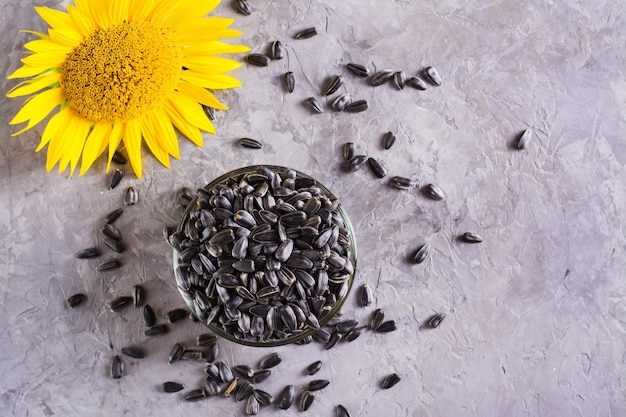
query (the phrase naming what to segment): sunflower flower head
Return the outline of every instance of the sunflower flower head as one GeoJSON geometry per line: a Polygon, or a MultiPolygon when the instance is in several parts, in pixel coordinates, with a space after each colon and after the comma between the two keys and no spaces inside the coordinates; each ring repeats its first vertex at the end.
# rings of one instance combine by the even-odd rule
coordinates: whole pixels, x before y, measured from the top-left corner
{"type": "Polygon", "coordinates": [[[27,124],[12,136],[23,133],[51,115],[43,131],[37,152],[47,146],[46,168],[49,172],[58,162],[60,173],[70,167],[70,177],[81,160],[80,175],[84,174],[101,154],[108,150],[108,170],[114,153],[121,143],[125,148],[136,177],[142,176],[141,149],[143,143],[162,164],[169,168],[170,157],[180,158],[176,129],[199,147],[203,145],[202,132],[216,133],[202,106],[223,110],[228,109],[210,91],[238,87],[242,83],[226,73],[240,67],[240,62],[217,55],[249,52],[248,46],[224,43],[219,39],[237,37],[242,33],[229,28],[234,19],[206,15],[219,4],[221,0],[75,0],[65,12],[38,6],[36,11],[50,27],[47,34],[27,31],[39,37],[23,46],[30,52],[21,60],[23,65],[10,75],[9,79],[25,79],[6,94],[9,98],[30,96],[9,124],[27,124]]]}

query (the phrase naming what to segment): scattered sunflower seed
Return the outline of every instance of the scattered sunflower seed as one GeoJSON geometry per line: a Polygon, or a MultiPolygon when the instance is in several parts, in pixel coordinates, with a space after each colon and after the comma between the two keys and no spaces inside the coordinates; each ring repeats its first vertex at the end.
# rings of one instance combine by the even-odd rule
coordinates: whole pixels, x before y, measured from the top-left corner
{"type": "Polygon", "coordinates": [[[316,374],[320,370],[322,366],[322,362],[320,361],[316,361],[311,364],[306,368],[306,372],[308,375],[312,375],[316,374]]]}
{"type": "Polygon", "coordinates": [[[300,411],[306,411],[309,409],[313,402],[315,398],[314,394],[308,391],[305,391],[301,394],[299,402],[299,407],[300,411]]]}
{"type": "Polygon", "coordinates": [[[203,351],[199,350],[189,349],[185,349],[180,359],[188,360],[193,361],[205,361],[205,354],[203,351]]]}
{"type": "Polygon", "coordinates": [[[168,327],[164,324],[163,324],[151,327],[144,331],[144,335],[147,336],[151,336],[164,334],[168,332],[168,327]]]}
{"type": "Polygon", "coordinates": [[[404,71],[398,71],[393,74],[393,83],[396,88],[396,89],[401,90],[404,88],[406,81],[406,75],[404,71]]]}
{"type": "Polygon", "coordinates": [[[119,208],[112,211],[105,216],[105,223],[109,224],[113,224],[123,213],[123,209],[119,208]]]}
{"type": "Polygon", "coordinates": [[[270,405],[274,403],[274,398],[272,395],[265,391],[258,389],[254,389],[252,393],[256,398],[260,404],[266,405],[270,405]]]}
{"type": "Polygon", "coordinates": [[[342,405],[337,405],[336,408],[336,417],[351,417],[351,416],[347,409],[342,405]]]}
{"type": "Polygon", "coordinates": [[[417,185],[417,183],[406,177],[394,176],[391,180],[391,185],[395,187],[395,188],[407,190],[417,185]]]}
{"type": "Polygon", "coordinates": [[[373,296],[372,291],[368,284],[363,284],[360,289],[358,296],[359,304],[360,306],[365,307],[370,306],[373,300],[373,296]]]}
{"type": "Polygon", "coordinates": [[[394,320],[389,320],[382,323],[377,327],[376,327],[375,331],[379,333],[387,333],[395,331],[397,328],[396,324],[394,320]]]}
{"type": "Polygon", "coordinates": [[[426,322],[428,326],[433,329],[438,327],[444,319],[446,317],[446,313],[438,313],[429,318],[430,319],[426,322]]]}
{"type": "Polygon", "coordinates": [[[118,311],[124,308],[132,303],[132,297],[128,296],[121,296],[116,298],[109,303],[109,309],[114,312],[118,311]]]}
{"type": "Polygon", "coordinates": [[[285,49],[282,43],[278,40],[277,40],[271,43],[269,50],[269,57],[274,60],[284,59],[283,58],[285,53],[285,49]]]}
{"type": "Polygon", "coordinates": [[[96,271],[101,272],[107,271],[119,268],[121,265],[116,259],[112,260],[106,261],[100,264],[96,267],[96,271]]]}
{"type": "Polygon", "coordinates": [[[280,409],[286,410],[290,408],[294,400],[295,393],[295,389],[293,385],[287,385],[281,392],[278,397],[278,401],[277,402],[280,409]]]}
{"type": "Polygon", "coordinates": [[[299,40],[304,39],[310,38],[317,35],[317,31],[315,27],[310,27],[299,32],[294,35],[294,38],[299,40]]]}
{"type": "Polygon", "coordinates": [[[344,340],[346,342],[351,342],[355,340],[361,335],[363,330],[366,327],[364,326],[360,327],[358,327],[352,330],[345,335],[344,340]]]}
{"type": "Polygon", "coordinates": [[[384,135],[383,140],[383,146],[385,150],[389,150],[394,144],[396,141],[396,136],[393,132],[389,131],[384,135]]]}
{"type": "Polygon", "coordinates": [[[531,128],[528,128],[522,133],[517,142],[517,148],[520,149],[525,149],[532,138],[533,132],[531,128]]]}
{"type": "Polygon", "coordinates": [[[335,111],[339,112],[344,111],[347,106],[347,105],[351,103],[351,99],[348,93],[339,96],[333,101],[331,106],[335,111]]]}
{"type": "Polygon", "coordinates": [[[124,364],[120,356],[116,354],[113,358],[111,366],[111,374],[112,378],[117,379],[121,378],[123,374],[124,368],[124,364]]]}
{"type": "Polygon", "coordinates": [[[348,142],[344,144],[343,149],[343,156],[345,161],[349,161],[354,155],[354,152],[355,148],[354,143],[350,142],[348,142]]]}
{"type": "Polygon", "coordinates": [[[352,72],[353,74],[361,77],[365,77],[369,76],[370,73],[368,68],[362,65],[353,63],[348,63],[347,66],[348,70],[352,72]]]}
{"type": "Polygon", "coordinates": [[[358,100],[350,103],[346,105],[344,110],[349,113],[357,113],[362,112],[368,109],[369,107],[367,100],[361,99],[363,100],[358,100]]]}
{"type": "Polygon", "coordinates": [[[173,393],[178,392],[184,389],[184,385],[177,382],[170,381],[162,383],[162,388],[163,392],[169,393],[173,393]]]}
{"type": "Polygon", "coordinates": [[[168,363],[171,364],[181,358],[185,350],[183,345],[179,343],[176,343],[172,348],[169,353],[168,358],[168,363]]]}
{"type": "Polygon", "coordinates": [[[306,100],[307,106],[314,112],[319,114],[323,114],[324,113],[324,109],[319,101],[314,97],[311,97],[306,100]]]}
{"type": "Polygon", "coordinates": [[[110,182],[109,184],[109,188],[112,189],[116,188],[119,184],[120,183],[123,176],[123,171],[116,169],[114,173],[111,176],[110,182]]]}
{"type": "Polygon", "coordinates": [[[259,368],[264,369],[268,369],[277,366],[282,360],[281,356],[277,353],[274,352],[267,356],[262,359],[259,365],[259,368]]]}
{"type": "Polygon", "coordinates": [[[253,149],[261,149],[263,146],[261,142],[255,139],[249,138],[241,138],[239,141],[240,146],[253,149]]]}
{"type": "Polygon", "coordinates": [[[101,232],[107,237],[111,239],[117,240],[121,240],[121,235],[118,229],[112,225],[108,223],[104,223],[101,229],[101,232]]]}
{"type": "Polygon", "coordinates": [[[343,84],[343,77],[340,75],[336,75],[329,79],[327,86],[323,92],[324,97],[325,96],[329,96],[335,93],[343,84]]]}
{"type": "Polygon", "coordinates": [[[437,186],[433,184],[428,184],[424,189],[425,192],[431,199],[439,201],[444,199],[445,195],[441,189],[437,186]]]}
{"type": "Polygon", "coordinates": [[[196,340],[197,347],[198,346],[203,347],[210,346],[217,343],[217,337],[215,334],[209,333],[205,333],[203,334],[197,335],[196,340]]]}
{"type": "Polygon", "coordinates": [[[341,339],[342,338],[342,334],[338,332],[334,331],[330,336],[324,347],[325,350],[329,350],[333,348],[341,339]]]}
{"type": "Polygon", "coordinates": [[[246,365],[237,365],[232,368],[233,372],[242,378],[248,379],[252,379],[254,376],[254,370],[250,367],[246,365]]]}
{"type": "Polygon", "coordinates": [[[97,248],[93,247],[91,248],[87,248],[80,251],[75,254],[75,257],[79,259],[87,259],[94,258],[100,256],[100,250],[97,248]]]}
{"type": "Polygon", "coordinates": [[[266,380],[271,374],[271,370],[267,369],[263,369],[265,370],[259,370],[255,372],[253,378],[252,376],[252,381],[255,385],[256,384],[260,383],[266,380]]]}
{"type": "Polygon", "coordinates": [[[198,388],[200,389],[195,389],[188,392],[183,397],[186,401],[191,402],[199,401],[204,399],[207,398],[207,393],[204,388],[198,388]]]}
{"type": "Polygon", "coordinates": [[[270,57],[264,54],[258,53],[251,53],[246,56],[245,59],[248,63],[255,66],[264,67],[268,66],[270,61],[270,57]]]}
{"type": "Polygon", "coordinates": [[[406,84],[418,90],[419,90],[423,91],[427,89],[427,85],[426,84],[421,78],[417,77],[412,77],[407,80],[406,84]]]}
{"type": "Polygon", "coordinates": [[[364,155],[355,155],[348,161],[347,162],[347,167],[349,172],[354,172],[358,170],[364,166],[368,159],[368,157],[364,155]]]}
{"type": "Polygon", "coordinates": [[[245,409],[246,415],[257,415],[260,409],[260,405],[258,400],[257,399],[254,395],[250,395],[247,399],[246,407],[245,409]]]}
{"type": "Polygon", "coordinates": [[[126,189],[124,197],[124,204],[128,206],[132,205],[136,205],[138,202],[138,193],[134,187],[130,186],[126,189]]]}
{"type": "Polygon", "coordinates": [[[388,376],[383,380],[381,385],[383,389],[387,389],[391,388],[397,384],[401,379],[399,375],[397,373],[393,373],[388,376]]]}
{"type": "Polygon", "coordinates": [[[112,250],[118,253],[122,253],[125,249],[125,247],[120,241],[106,237],[105,237],[103,241],[104,244],[112,250]]]}
{"type": "Polygon", "coordinates": [[[426,243],[421,246],[420,247],[415,254],[413,260],[418,264],[422,263],[423,262],[429,258],[432,252],[430,243],[426,243]]]}
{"type": "Polygon", "coordinates": [[[253,393],[254,389],[253,385],[248,382],[249,381],[243,380],[239,380],[237,386],[236,395],[235,397],[237,401],[241,401],[248,398],[253,393]]]}
{"type": "Polygon", "coordinates": [[[152,327],[155,325],[156,321],[156,316],[153,310],[150,305],[146,304],[143,308],[142,314],[144,322],[147,327],[152,327]]]}
{"type": "Polygon", "coordinates": [[[335,325],[335,328],[338,333],[340,333],[344,334],[349,332],[354,329],[358,325],[358,321],[353,319],[348,319],[340,322],[335,325]]]}
{"type": "Polygon", "coordinates": [[[216,118],[216,109],[212,107],[208,106],[203,106],[203,108],[209,120],[214,121],[216,118]]]}
{"type": "Polygon", "coordinates": [[[182,308],[178,308],[168,311],[166,314],[169,322],[172,323],[176,322],[185,318],[188,316],[188,312],[182,308]]]}
{"type": "Polygon", "coordinates": [[[74,308],[78,306],[84,302],[87,298],[86,294],[78,293],[69,297],[66,301],[68,307],[70,308],[74,308]]]}
{"type": "Polygon", "coordinates": [[[131,347],[127,347],[121,348],[121,352],[126,355],[130,357],[140,359],[145,357],[145,352],[141,348],[133,346],[129,346],[131,347]]]}
{"type": "Polygon", "coordinates": [[[479,235],[475,233],[471,232],[465,232],[461,237],[462,240],[467,243],[479,243],[483,241],[482,237],[479,235]]]}
{"type": "Polygon", "coordinates": [[[235,0],[235,4],[236,8],[241,14],[246,15],[251,15],[251,10],[250,8],[247,0],[235,0]]]}
{"type": "Polygon", "coordinates": [[[427,67],[424,72],[430,81],[436,86],[441,86],[442,82],[442,80],[437,70],[433,67],[427,67]]]}
{"type": "Polygon", "coordinates": [[[293,92],[295,88],[295,77],[293,72],[289,71],[290,72],[285,73],[283,78],[284,82],[285,89],[286,89],[288,93],[293,93],[293,92]]]}
{"type": "Polygon", "coordinates": [[[374,86],[379,86],[389,81],[393,78],[394,71],[390,69],[386,69],[380,71],[371,77],[371,84],[374,86]]]}
{"type": "Polygon", "coordinates": [[[124,165],[127,163],[127,159],[118,151],[120,150],[116,150],[113,155],[111,161],[119,165],[124,165]]]}
{"type": "Polygon", "coordinates": [[[378,308],[372,312],[371,317],[370,315],[369,327],[371,330],[375,330],[380,326],[384,319],[384,313],[382,309],[378,308]]]}
{"type": "Polygon", "coordinates": [[[367,161],[370,168],[372,172],[376,177],[380,178],[384,178],[387,174],[387,172],[383,165],[375,159],[371,157],[369,157],[367,161]]]}

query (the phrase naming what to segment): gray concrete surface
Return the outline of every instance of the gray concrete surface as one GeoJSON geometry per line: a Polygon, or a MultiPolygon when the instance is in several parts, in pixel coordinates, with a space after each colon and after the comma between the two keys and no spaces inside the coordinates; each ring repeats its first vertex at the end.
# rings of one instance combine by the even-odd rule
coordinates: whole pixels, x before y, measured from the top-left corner
{"type": "MultiPolygon", "coordinates": [[[[186,404],[179,395],[158,392],[158,385],[167,380],[182,381],[190,390],[203,382],[202,366],[190,363],[166,364],[167,352],[177,340],[190,345],[203,327],[190,321],[173,325],[168,335],[147,339],[138,310],[114,314],[105,309],[107,301],[141,283],[161,322],[166,311],[183,304],[173,282],[170,251],[160,231],[180,218],[175,194],[181,186],[198,187],[229,170],[253,164],[289,165],[318,178],[342,200],[355,226],[359,252],[357,284],[369,283],[377,298],[371,308],[359,308],[353,295],[345,305],[345,316],[365,321],[374,307],[382,307],[400,328],[387,335],[369,333],[327,352],[318,344],[276,348],[285,359],[262,388],[274,394],[290,382],[301,388],[309,379],[302,370],[315,359],[325,362],[318,376],[332,381],[317,397],[307,415],[332,416],[336,404],[344,404],[354,416],[626,416],[626,286],[625,281],[626,129],[626,3],[619,0],[575,1],[282,1],[251,1],[252,16],[238,15],[229,0],[218,6],[216,14],[237,17],[235,27],[245,32],[240,41],[263,53],[273,39],[287,44],[288,57],[263,68],[244,66],[235,72],[245,87],[218,95],[232,110],[218,113],[216,136],[207,135],[202,150],[181,138],[181,157],[168,171],[144,152],[144,178],[135,180],[128,166],[121,186],[109,191],[102,160],[84,177],[45,172],[45,152],[34,153],[42,125],[15,139],[8,124],[22,102],[1,98],[0,149],[0,311],[3,321],[0,332],[0,414],[22,416],[157,416],[244,415],[244,404],[221,398],[186,404]],[[128,247],[120,271],[94,273],[98,260],[80,261],[73,256],[79,249],[103,242],[98,230],[106,213],[122,205],[123,190],[131,184],[140,192],[140,204],[126,209],[118,223],[128,247]],[[383,160],[390,173],[440,185],[448,197],[439,203],[428,199],[417,190],[401,191],[376,178],[366,169],[350,174],[342,169],[341,146],[354,141],[358,151],[383,160]],[[439,69],[444,85],[423,91],[386,85],[376,88],[345,71],[348,62],[362,63],[373,69],[403,69],[411,76],[430,64],[439,69]],[[319,93],[326,79],[336,73],[345,75],[345,93],[368,100],[371,108],[359,114],[335,113],[319,93]],[[141,360],[124,357],[127,373],[118,381],[107,375],[112,356],[132,343],[144,347],[149,356],[141,360]],[[410,264],[407,257],[425,241],[434,245],[433,259],[423,265],[410,264]],[[526,151],[513,149],[514,137],[530,126],[536,133],[526,151]],[[90,300],[75,311],[66,309],[64,299],[75,292],[86,292],[90,300]],[[262,151],[240,149],[234,141],[243,136],[258,138],[266,145],[262,151]],[[432,313],[441,311],[448,315],[438,330],[423,330],[422,324],[432,313]],[[323,115],[311,114],[302,101],[316,95],[328,108],[323,115]],[[289,69],[296,75],[296,90],[286,95],[279,77],[289,69]],[[459,242],[456,237],[468,230],[480,233],[485,240],[476,246],[459,242]],[[397,371],[403,380],[390,391],[378,387],[383,376],[397,371]],[[292,34],[311,25],[319,29],[318,37],[297,41],[292,34]],[[388,151],[380,147],[384,132],[395,131],[399,141],[388,151]]],[[[57,7],[58,1],[4,0],[0,7],[2,96],[15,84],[3,78],[17,67],[28,36],[17,29],[45,30],[31,6],[41,4],[57,7]]],[[[255,366],[269,351],[220,341],[220,359],[255,366]]],[[[260,415],[306,415],[293,408],[288,411],[264,407],[260,415]]]]}

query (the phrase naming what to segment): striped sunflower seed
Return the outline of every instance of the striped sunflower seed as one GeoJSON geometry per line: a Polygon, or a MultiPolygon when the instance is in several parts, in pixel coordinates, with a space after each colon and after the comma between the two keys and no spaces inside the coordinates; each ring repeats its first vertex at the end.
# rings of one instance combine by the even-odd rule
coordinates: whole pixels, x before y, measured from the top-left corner
{"type": "Polygon", "coordinates": [[[517,148],[520,149],[525,149],[530,141],[531,141],[533,133],[533,129],[529,128],[522,133],[517,142],[517,148]]]}
{"type": "Polygon", "coordinates": [[[163,392],[168,393],[173,393],[178,392],[184,389],[184,385],[177,382],[171,381],[167,381],[162,384],[162,388],[163,392]]]}
{"type": "Polygon", "coordinates": [[[235,3],[236,8],[239,12],[240,13],[244,15],[251,15],[251,10],[250,8],[247,0],[236,0],[235,3]]]}
{"type": "Polygon", "coordinates": [[[281,392],[278,396],[277,400],[278,406],[281,409],[286,410],[290,408],[294,400],[295,394],[295,389],[293,385],[287,385],[281,392]]]}
{"type": "Polygon", "coordinates": [[[124,308],[132,303],[132,297],[128,296],[121,296],[116,298],[109,303],[109,309],[114,312],[118,311],[124,308]]]}
{"type": "Polygon", "coordinates": [[[383,137],[383,146],[385,150],[388,150],[395,144],[396,140],[396,136],[393,132],[389,131],[383,137]]]}
{"type": "Polygon", "coordinates": [[[295,77],[293,72],[289,71],[290,72],[285,73],[283,79],[285,88],[288,93],[293,93],[293,92],[295,88],[295,77]]]}
{"type": "Polygon", "coordinates": [[[212,107],[208,106],[203,106],[203,108],[209,120],[214,121],[216,118],[216,109],[212,107]]]}
{"type": "Polygon", "coordinates": [[[348,142],[344,144],[343,149],[343,156],[345,161],[349,161],[354,155],[355,148],[354,143],[350,142],[348,142]]]}
{"type": "Polygon", "coordinates": [[[369,105],[367,100],[362,99],[350,103],[346,105],[344,111],[348,112],[349,113],[357,113],[362,112],[368,109],[369,105]]]}
{"type": "Polygon", "coordinates": [[[363,284],[360,289],[358,297],[359,303],[360,306],[365,307],[372,305],[373,297],[372,291],[368,284],[363,284]]]}
{"type": "Polygon", "coordinates": [[[436,86],[441,86],[442,82],[441,76],[440,76],[438,72],[433,66],[426,68],[424,72],[428,79],[436,86]]]}
{"type": "Polygon", "coordinates": [[[416,252],[413,259],[415,263],[419,264],[424,262],[425,261],[430,257],[432,252],[430,243],[426,243],[421,246],[420,247],[416,252]]]}
{"type": "Polygon", "coordinates": [[[406,177],[394,176],[391,180],[391,185],[395,187],[395,188],[407,190],[417,185],[417,183],[406,177]]]}
{"type": "Polygon", "coordinates": [[[115,355],[113,358],[111,366],[111,374],[112,378],[117,379],[121,378],[123,374],[124,370],[124,363],[119,355],[115,355]]]}
{"type": "Polygon", "coordinates": [[[117,260],[113,259],[113,260],[106,261],[100,264],[96,267],[96,271],[101,272],[107,271],[119,268],[122,264],[117,260]]]}
{"type": "Polygon", "coordinates": [[[353,73],[353,74],[361,77],[365,77],[369,76],[370,72],[368,68],[362,65],[353,63],[348,63],[347,66],[348,70],[353,73]]]}
{"type": "Polygon", "coordinates": [[[335,93],[343,84],[343,77],[340,75],[334,75],[334,76],[330,78],[325,89],[324,88],[323,95],[325,96],[329,96],[335,93]]]}
{"type": "Polygon", "coordinates": [[[282,43],[278,40],[271,42],[269,50],[269,54],[268,54],[271,59],[276,60],[283,59],[283,58],[285,54],[285,49],[282,43]]]}
{"type": "Polygon", "coordinates": [[[260,409],[260,405],[258,400],[255,395],[251,395],[249,396],[248,396],[245,409],[246,415],[257,415],[260,409]]]}
{"type": "Polygon", "coordinates": [[[387,174],[387,172],[383,165],[375,159],[371,157],[369,157],[367,161],[370,168],[372,172],[376,177],[380,178],[384,178],[387,174]]]}
{"type": "Polygon", "coordinates": [[[112,250],[118,253],[120,253],[124,252],[125,248],[125,247],[120,241],[106,237],[103,241],[104,244],[112,250]]]}
{"type": "Polygon", "coordinates": [[[207,393],[205,389],[203,388],[198,388],[200,389],[195,389],[188,392],[184,394],[184,400],[189,402],[193,402],[202,400],[207,398],[207,393]]]}
{"type": "Polygon", "coordinates": [[[423,91],[427,89],[427,85],[426,84],[421,78],[417,77],[411,77],[407,80],[406,84],[415,89],[423,91]]]}
{"type": "Polygon", "coordinates": [[[79,259],[87,259],[94,258],[100,256],[100,251],[97,247],[93,247],[91,248],[87,248],[80,251],[75,254],[75,257],[79,259]]]}
{"type": "Polygon", "coordinates": [[[78,306],[84,302],[87,298],[86,294],[78,293],[69,297],[66,301],[67,306],[70,308],[74,308],[78,306]]]}
{"type": "Polygon", "coordinates": [[[106,223],[102,225],[101,230],[102,234],[111,239],[117,240],[121,240],[121,235],[118,229],[112,225],[108,223],[106,223]]]}
{"type": "Polygon", "coordinates": [[[336,417],[351,417],[351,416],[346,407],[340,404],[336,406],[336,417]]]}
{"type": "Polygon", "coordinates": [[[319,101],[314,97],[309,97],[306,101],[307,106],[314,112],[319,114],[323,114],[324,113],[324,109],[319,101]]]}
{"type": "Polygon", "coordinates": [[[112,175],[110,181],[109,185],[109,189],[113,189],[117,187],[121,181],[123,177],[123,173],[120,169],[116,169],[112,175]]]}
{"type": "Polygon", "coordinates": [[[160,324],[162,325],[158,325],[151,327],[144,331],[144,335],[146,336],[150,336],[159,335],[167,333],[169,329],[168,328],[165,324],[160,324]]]}
{"type": "Polygon", "coordinates": [[[261,142],[255,139],[249,138],[241,138],[239,141],[239,145],[243,147],[254,149],[261,149],[263,146],[261,142]]]}
{"type": "Polygon", "coordinates": [[[354,172],[360,169],[364,166],[368,159],[368,157],[364,155],[355,155],[348,161],[347,162],[347,167],[349,172],[354,172]]]}
{"type": "Polygon", "coordinates": [[[130,186],[126,189],[124,197],[124,204],[127,206],[136,205],[138,202],[138,193],[134,187],[130,186]]]}
{"type": "Polygon", "coordinates": [[[347,105],[351,103],[351,99],[349,95],[350,94],[343,94],[339,96],[332,102],[332,107],[335,111],[339,112],[344,111],[347,106],[347,105]]]}
{"type": "Polygon", "coordinates": [[[140,359],[145,357],[145,352],[141,348],[134,346],[128,346],[130,347],[125,347],[120,349],[122,353],[130,357],[140,359]]]}
{"type": "Polygon", "coordinates": [[[258,389],[254,389],[252,393],[253,395],[257,399],[259,403],[265,405],[269,405],[273,404],[275,399],[272,395],[265,391],[258,389]]]}
{"type": "Polygon", "coordinates": [[[299,40],[304,39],[310,38],[317,35],[318,33],[315,27],[310,27],[298,32],[294,36],[294,38],[299,40]]]}
{"type": "Polygon", "coordinates": [[[401,379],[399,375],[397,373],[393,373],[383,379],[381,385],[383,389],[389,389],[396,385],[401,379]]]}
{"type": "Polygon", "coordinates": [[[371,84],[374,86],[379,86],[391,80],[395,71],[390,69],[384,69],[372,76],[371,80],[371,84]]]}
{"type": "Polygon", "coordinates": [[[461,237],[462,240],[467,243],[479,243],[483,241],[482,237],[476,233],[472,232],[465,232],[461,237]]]}
{"type": "Polygon", "coordinates": [[[406,81],[406,75],[404,71],[397,71],[393,74],[393,78],[392,80],[394,85],[396,89],[401,90],[404,88],[406,81]]]}
{"type": "Polygon", "coordinates": [[[441,189],[437,186],[433,184],[428,184],[424,189],[425,192],[431,199],[439,201],[444,199],[445,195],[441,189]]]}
{"type": "Polygon", "coordinates": [[[196,342],[197,346],[201,347],[205,347],[210,346],[217,343],[217,337],[215,334],[209,333],[205,333],[203,334],[197,335],[196,340],[196,342]]]}
{"type": "Polygon", "coordinates": [[[380,326],[384,319],[384,312],[382,309],[378,308],[371,313],[370,319],[368,327],[372,330],[375,330],[380,326]]]}
{"type": "Polygon", "coordinates": [[[447,315],[444,313],[437,313],[429,318],[427,322],[428,327],[432,328],[433,329],[438,327],[447,315]]]}
{"type": "Polygon", "coordinates": [[[236,394],[235,397],[237,401],[241,401],[248,398],[253,392],[254,388],[252,384],[245,380],[239,380],[237,386],[236,394]]]}
{"type": "Polygon", "coordinates": [[[123,213],[123,209],[119,208],[112,211],[105,216],[105,223],[109,224],[113,224],[123,213]]]}
{"type": "Polygon", "coordinates": [[[245,59],[248,63],[255,66],[264,67],[268,66],[270,61],[270,57],[264,54],[260,53],[251,53],[246,56],[245,59]]]}
{"type": "Polygon", "coordinates": [[[300,411],[307,411],[310,407],[315,399],[315,395],[308,391],[305,391],[301,394],[299,402],[299,407],[300,411]]]}

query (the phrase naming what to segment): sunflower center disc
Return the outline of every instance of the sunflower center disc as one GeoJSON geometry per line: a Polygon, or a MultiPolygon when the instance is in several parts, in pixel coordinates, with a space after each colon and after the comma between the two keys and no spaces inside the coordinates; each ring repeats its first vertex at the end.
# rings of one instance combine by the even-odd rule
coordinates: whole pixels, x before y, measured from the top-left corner
{"type": "Polygon", "coordinates": [[[61,83],[68,105],[79,114],[91,121],[125,122],[139,117],[163,101],[175,88],[181,69],[181,51],[167,32],[155,26],[150,22],[125,22],[119,26],[98,30],[88,37],[68,56],[61,69],[61,83]]]}

